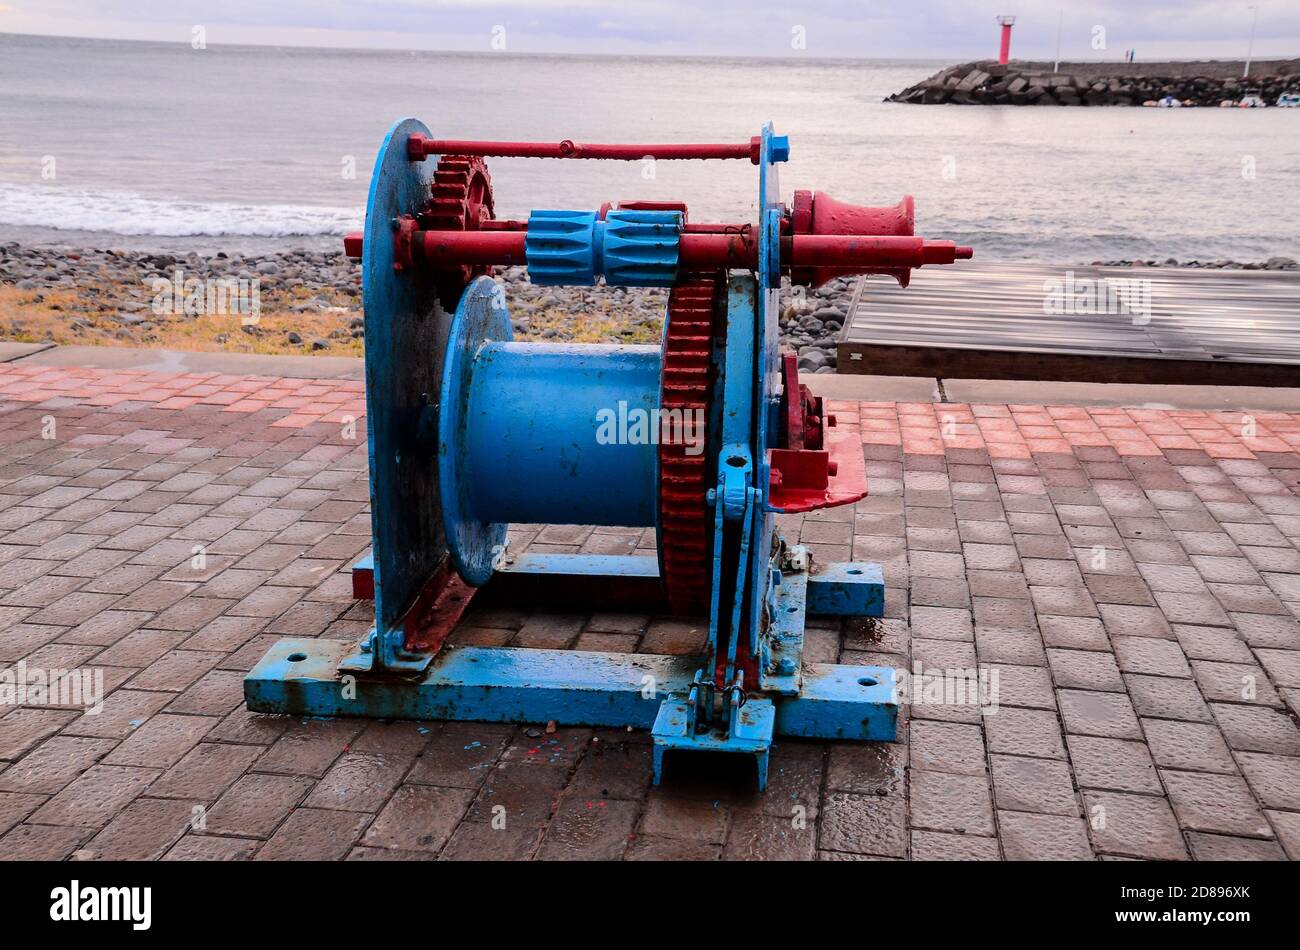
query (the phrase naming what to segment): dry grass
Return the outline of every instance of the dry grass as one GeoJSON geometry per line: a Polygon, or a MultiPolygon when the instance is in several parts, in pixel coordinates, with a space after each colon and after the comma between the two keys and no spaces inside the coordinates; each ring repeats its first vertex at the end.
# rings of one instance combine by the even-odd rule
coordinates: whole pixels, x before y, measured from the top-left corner
{"type": "MultiPolygon", "coordinates": [[[[127,291],[140,285],[117,285],[107,278],[101,286],[74,290],[19,290],[11,285],[0,285],[0,340],[31,343],[48,342],[64,345],[140,346],[176,350],[269,354],[363,356],[363,340],[350,337],[350,323],[362,313],[349,295],[300,287],[264,289],[261,294],[261,311],[256,335],[243,331],[239,315],[158,316],[145,309],[137,314],[154,325],[146,330],[115,320],[119,310],[114,301],[127,299],[127,291]],[[319,295],[331,303],[327,310],[290,311],[288,307],[319,295]],[[312,339],[327,339],[329,349],[312,349],[312,339]],[[297,332],[304,342],[294,345],[287,340],[289,331],[297,332]],[[77,319],[89,322],[90,326],[73,326],[77,319]]],[[[563,306],[535,310],[528,314],[529,330],[516,336],[523,340],[589,343],[659,344],[661,337],[660,321],[642,322],[610,301],[601,301],[576,313],[563,306]]]]}
{"type": "MultiPolygon", "coordinates": [[[[0,339],[18,342],[52,342],[65,345],[147,346],[167,349],[268,354],[362,356],[362,340],[349,337],[330,339],[331,332],[348,329],[351,321],[361,311],[339,304],[325,311],[288,312],[285,300],[263,300],[257,335],[243,331],[239,315],[157,316],[145,310],[138,314],[154,325],[148,330],[123,325],[113,319],[117,308],[96,309],[79,291],[20,291],[8,285],[0,287],[0,339]],[[312,338],[328,339],[330,346],[327,350],[312,350],[312,338]],[[295,330],[303,340],[303,344],[290,344],[286,334],[295,330]],[[73,327],[73,321],[79,318],[91,322],[91,327],[73,327]],[[14,333],[14,324],[22,328],[14,333]]],[[[276,296],[312,296],[307,292],[276,296]]]]}

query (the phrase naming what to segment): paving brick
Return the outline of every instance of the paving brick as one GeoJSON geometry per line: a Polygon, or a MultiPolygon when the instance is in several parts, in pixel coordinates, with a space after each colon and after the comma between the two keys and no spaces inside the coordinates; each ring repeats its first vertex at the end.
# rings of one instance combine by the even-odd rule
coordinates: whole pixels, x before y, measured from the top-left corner
{"type": "Polygon", "coordinates": [[[225,838],[213,836],[190,835],[183,837],[163,856],[162,860],[171,861],[227,861],[250,860],[261,846],[261,842],[237,838],[225,838]]]}
{"type": "Polygon", "coordinates": [[[31,825],[23,824],[14,828],[0,840],[0,850],[8,861],[60,861],[65,859],[94,834],[93,830],[79,827],[58,827],[46,825],[31,825]]]}
{"type": "Polygon", "coordinates": [[[1178,641],[1141,637],[1115,637],[1114,642],[1116,660],[1119,669],[1126,673],[1174,677],[1191,677],[1191,670],[1178,641]]]}
{"type": "Polygon", "coordinates": [[[0,791],[0,836],[2,836],[29,815],[47,799],[44,795],[36,794],[0,791]]]}
{"type": "Polygon", "coordinates": [[[1189,858],[1178,823],[1168,802],[1161,797],[1094,791],[1084,791],[1085,817],[1096,852],[1158,860],[1185,860],[1189,858]]]}
{"type": "Polygon", "coordinates": [[[1035,814],[1012,811],[998,811],[998,825],[1002,844],[1007,860],[1092,860],[1093,856],[1084,821],[1074,816],[1035,814]]]}
{"type": "Polygon", "coordinates": [[[1262,648],[1292,650],[1300,649],[1300,622],[1294,617],[1236,613],[1231,615],[1236,630],[1244,641],[1253,647],[1262,648]]]}
{"type": "Polygon", "coordinates": [[[1186,836],[1193,856],[1197,861],[1272,861],[1285,860],[1286,856],[1281,847],[1276,841],[1255,839],[1197,832],[1191,832],[1186,836]]]}
{"type": "Polygon", "coordinates": [[[907,802],[901,794],[882,796],[873,793],[831,792],[823,801],[819,826],[819,847],[831,851],[902,858],[907,856],[908,842],[907,802]]]}
{"type": "Polygon", "coordinates": [[[381,808],[411,766],[414,757],[404,755],[359,753],[348,751],[338,759],[308,797],[304,805],[308,808],[336,809],[357,812],[376,812],[381,808]]]}
{"type": "Polygon", "coordinates": [[[1077,816],[1080,811],[1068,765],[1061,761],[1008,755],[993,755],[991,759],[995,807],[1000,811],[1007,810],[1071,816],[1077,816]]]}
{"type": "Polygon", "coordinates": [[[1058,700],[1067,732],[1072,734],[1089,735],[1126,739],[1142,739],[1141,732],[1131,704],[1127,696],[1120,694],[1074,690],[1058,690],[1058,700]]]}
{"type": "Polygon", "coordinates": [[[1108,651],[1112,648],[1106,631],[1099,619],[1086,617],[1059,617],[1041,615],[1037,618],[1044,642],[1049,647],[1068,649],[1108,651]]]}
{"type": "Polygon", "coordinates": [[[165,772],[149,789],[149,797],[185,799],[204,802],[215,802],[252,764],[263,751],[260,747],[209,742],[200,742],[177,763],[165,772]]]}
{"type": "Polygon", "coordinates": [[[1070,735],[1067,739],[1071,762],[1079,787],[1085,788],[1158,795],[1162,793],[1162,787],[1151,755],[1145,743],[1098,737],[1070,735]]]}
{"type": "Polygon", "coordinates": [[[1173,633],[1168,620],[1158,607],[1146,607],[1110,604],[1101,604],[1098,609],[1106,631],[1110,637],[1133,636],[1172,638],[1173,633]]]}
{"type": "MultiPolygon", "coordinates": [[[[406,785],[399,788],[365,833],[362,842],[369,846],[428,852],[440,851],[464,815],[474,794],[469,790],[428,786],[406,785]]],[[[506,825],[517,819],[508,810],[502,814],[506,825]]]]}
{"type": "Polygon", "coordinates": [[[687,839],[716,844],[724,844],[730,810],[725,803],[705,797],[679,798],[661,789],[653,789],[648,798],[638,833],[665,837],[687,839]]]}
{"type": "Polygon", "coordinates": [[[1229,747],[1238,751],[1271,753],[1290,756],[1300,756],[1300,732],[1290,717],[1267,707],[1216,703],[1211,705],[1211,710],[1229,747]]]}
{"type": "Polygon", "coordinates": [[[176,692],[182,692],[225,658],[224,654],[213,652],[170,650],[133,677],[129,685],[135,689],[158,690],[176,692]]]}
{"type": "Polygon", "coordinates": [[[99,712],[89,711],[71,721],[64,730],[64,734],[117,739],[123,739],[173,700],[175,694],[126,689],[116,689],[107,695],[99,712]]]}
{"type": "Polygon", "coordinates": [[[186,801],[168,801],[141,798],[134,801],[124,809],[83,848],[98,860],[155,860],[160,858],[191,828],[196,816],[193,803],[186,801]]]}
{"type": "Polygon", "coordinates": [[[58,731],[78,715],[72,711],[28,708],[16,708],[0,717],[0,761],[16,759],[58,731]]]}
{"type": "Polygon", "coordinates": [[[1162,770],[1161,775],[1180,825],[1187,829],[1257,837],[1272,837],[1272,831],[1246,784],[1239,776],[1162,770]]]}
{"type": "Polygon", "coordinates": [[[970,861],[974,860],[995,861],[1002,859],[996,838],[926,831],[913,831],[911,837],[912,859],[923,861],[970,861]]]}
{"type": "Polygon", "coordinates": [[[151,718],[137,729],[105,759],[106,764],[114,765],[168,768],[180,761],[218,722],[216,718],[160,714],[151,718]]]}
{"type": "Polygon", "coordinates": [[[990,752],[1013,755],[1022,755],[1043,758],[1065,759],[1065,751],[1061,736],[1061,726],[1054,711],[1005,707],[999,707],[995,712],[985,717],[985,729],[990,752]]]}
{"type": "Polygon", "coordinates": [[[995,834],[987,778],[983,776],[971,776],[912,770],[909,783],[912,827],[930,830],[989,835],[995,834]]]}
{"type": "Polygon", "coordinates": [[[95,828],[105,825],[152,783],[160,774],[157,769],[134,768],[100,764],[89,769],[40,808],[29,818],[32,823],[95,828]]]}
{"type": "Polygon", "coordinates": [[[912,768],[982,776],[986,771],[983,737],[978,726],[944,722],[917,721],[911,724],[909,735],[912,768]]]}
{"type": "Polygon", "coordinates": [[[715,860],[721,855],[721,845],[650,835],[636,835],[625,855],[626,860],[667,861],[685,861],[689,860],[708,861],[715,860]]]}
{"type": "Polygon", "coordinates": [[[1247,644],[1231,629],[1185,625],[1179,624],[1173,629],[1186,658],[1224,662],[1249,663],[1253,661],[1253,657],[1247,644]]]}
{"type": "Polygon", "coordinates": [[[1241,752],[1235,755],[1242,772],[1259,799],[1266,807],[1300,811],[1300,758],[1263,753],[1241,752]]]}
{"type": "MultiPolygon", "coordinates": [[[[1118,692],[1124,692],[1124,686],[1115,657],[1108,653],[1082,650],[1049,649],[1047,655],[1053,679],[1057,687],[1118,692]]],[[[1166,641],[1149,641],[1144,637],[1139,642],[1155,642],[1162,643],[1166,641]]]]}
{"type": "Polygon", "coordinates": [[[116,744],[113,740],[59,736],[55,736],[42,743],[16,763],[0,774],[0,790],[11,792],[25,792],[51,795],[56,793],[113,749],[116,744]]]}
{"type": "Polygon", "coordinates": [[[1047,662],[1040,635],[1033,629],[1019,630],[983,627],[976,627],[976,653],[981,664],[999,664],[1045,666],[1047,662]]]}
{"type": "Polygon", "coordinates": [[[1235,774],[1237,770],[1227,746],[1215,725],[1189,722],[1145,718],[1142,722],[1143,731],[1155,762],[1160,768],[1235,774]]]}
{"type": "Polygon", "coordinates": [[[987,675],[990,698],[993,705],[1027,707],[1054,711],[1057,707],[1049,672],[1045,667],[1016,665],[990,665],[981,669],[981,675],[987,675]]]}
{"type": "Polygon", "coordinates": [[[206,813],[204,832],[248,837],[267,838],[306,795],[314,783],[303,777],[257,774],[248,774],[239,779],[206,813]]]}
{"type": "MultiPolygon", "coordinates": [[[[537,857],[542,860],[618,860],[626,850],[637,821],[638,806],[632,802],[589,798],[579,795],[569,795],[561,804],[545,832],[537,857]]],[[[772,853],[770,841],[760,837],[758,853],[766,855],[772,853]]],[[[808,838],[810,851],[812,832],[805,832],[804,837],[808,838]]],[[[738,842],[738,849],[744,851],[746,846],[738,842]]]]}
{"type": "Polygon", "coordinates": [[[346,749],[349,743],[361,732],[363,725],[355,720],[303,720],[292,723],[255,765],[256,771],[322,777],[333,763],[346,749]]]}
{"type": "Polygon", "coordinates": [[[935,639],[970,641],[974,639],[973,626],[970,612],[966,609],[922,606],[914,606],[911,611],[911,628],[916,631],[918,636],[935,639]]]}
{"type": "Polygon", "coordinates": [[[256,855],[257,860],[338,860],[345,857],[371,819],[370,815],[347,811],[318,809],[302,807],[295,810],[256,855]]]}
{"type": "Polygon", "coordinates": [[[1254,703],[1271,706],[1281,706],[1281,701],[1262,668],[1253,664],[1221,663],[1209,661],[1191,661],[1193,674],[1203,696],[1210,701],[1254,703]]]}

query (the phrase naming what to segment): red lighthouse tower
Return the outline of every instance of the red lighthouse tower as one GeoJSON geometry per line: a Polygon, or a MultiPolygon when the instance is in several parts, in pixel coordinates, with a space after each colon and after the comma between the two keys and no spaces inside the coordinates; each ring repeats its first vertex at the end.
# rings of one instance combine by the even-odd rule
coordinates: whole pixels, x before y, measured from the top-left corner
{"type": "Polygon", "coordinates": [[[1016,18],[1012,15],[1001,15],[996,18],[1001,26],[1001,42],[998,63],[1005,66],[1009,60],[1011,35],[1012,27],[1016,18]]]}

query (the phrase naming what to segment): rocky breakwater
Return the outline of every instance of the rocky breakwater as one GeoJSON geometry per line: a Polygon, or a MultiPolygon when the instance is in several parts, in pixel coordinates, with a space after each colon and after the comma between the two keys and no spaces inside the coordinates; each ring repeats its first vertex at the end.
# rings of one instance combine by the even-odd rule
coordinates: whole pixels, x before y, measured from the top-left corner
{"type": "Polygon", "coordinates": [[[1242,63],[1062,63],[1056,72],[1052,63],[1013,61],[1006,65],[985,61],[951,66],[885,100],[921,104],[1052,105],[1077,106],[1139,106],[1171,96],[1184,105],[1218,106],[1224,101],[1236,102],[1249,93],[1257,95],[1271,107],[1282,93],[1300,91],[1300,60],[1257,63],[1248,79],[1241,79],[1242,63]]]}

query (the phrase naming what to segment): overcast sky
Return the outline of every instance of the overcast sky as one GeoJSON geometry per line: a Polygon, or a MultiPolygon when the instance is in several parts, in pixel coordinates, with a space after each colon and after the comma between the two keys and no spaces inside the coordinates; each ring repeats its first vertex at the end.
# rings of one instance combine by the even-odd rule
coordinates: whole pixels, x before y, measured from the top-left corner
{"type": "MultiPolygon", "coordinates": [[[[767,0],[517,0],[505,3],[482,0],[143,0],[0,0],[0,32],[12,32],[189,42],[194,26],[203,26],[207,42],[468,50],[491,49],[494,42],[513,52],[638,53],[680,55],[984,58],[997,54],[997,14],[1016,14],[1012,56],[1051,59],[1056,44],[1058,11],[1064,9],[1061,49],[1063,59],[1120,58],[1130,46],[1140,58],[1242,58],[1246,53],[1252,18],[1251,5],[1233,0],[885,0],[806,0],[784,4],[767,0]]],[[[1300,0],[1259,0],[1255,57],[1300,56],[1300,0]]]]}

